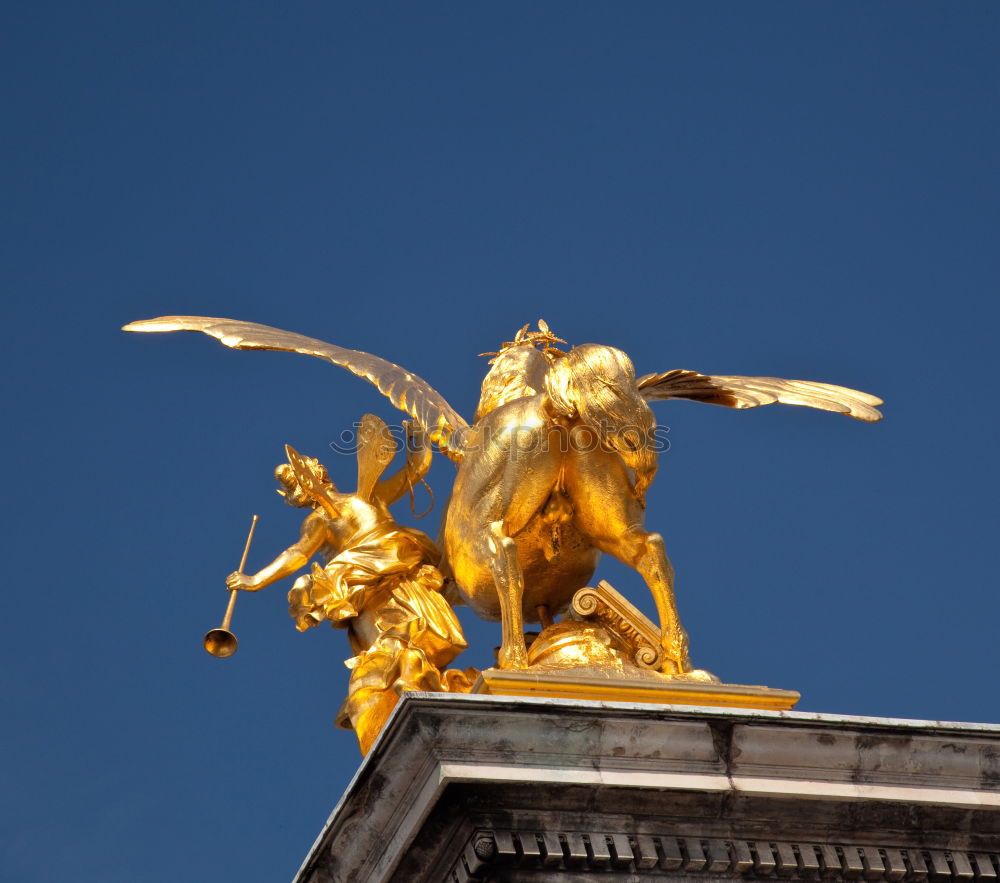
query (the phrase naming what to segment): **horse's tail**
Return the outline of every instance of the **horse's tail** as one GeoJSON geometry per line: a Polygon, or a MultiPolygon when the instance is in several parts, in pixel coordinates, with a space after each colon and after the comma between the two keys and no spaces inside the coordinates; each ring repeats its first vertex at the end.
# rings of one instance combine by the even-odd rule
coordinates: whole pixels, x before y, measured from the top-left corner
{"type": "Polygon", "coordinates": [[[635,496],[644,504],[645,493],[654,478],[657,467],[654,414],[639,392],[632,363],[624,352],[609,346],[594,344],[584,344],[574,348],[564,356],[554,358],[545,382],[548,395],[554,407],[568,417],[577,417],[594,431],[602,444],[618,453],[635,475],[635,496]]]}

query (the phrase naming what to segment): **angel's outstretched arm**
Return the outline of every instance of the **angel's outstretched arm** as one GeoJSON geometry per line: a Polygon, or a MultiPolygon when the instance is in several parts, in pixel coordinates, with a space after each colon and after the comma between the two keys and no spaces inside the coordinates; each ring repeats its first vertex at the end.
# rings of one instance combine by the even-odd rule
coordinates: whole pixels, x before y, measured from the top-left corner
{"type": "Polygon", "coordinates": [[[235,571],[226,578],[227,586],[231,589],[247,591],[257,591],[297,572],[307,565],[311,557],[320,549],[326,536],[326,529],[322,517],[313,512],[303,523],[299,541],[284,551],[269,564],[252,576],[235,571]]]}
{"type": "Polygon", "coordinates": [[[638,378],[639,391],[647,401],[682,398],[740,409],[776,403],[804,406],[844,414],[868,422],[876,422],[882,419],[883,414],[875,407],[883,403],[879,397],[845,387],[818,382],[765,377],[752,377],[721,375],[707,375],[685,370],[676,370],[665,373],[649,374],[638,378]]]}

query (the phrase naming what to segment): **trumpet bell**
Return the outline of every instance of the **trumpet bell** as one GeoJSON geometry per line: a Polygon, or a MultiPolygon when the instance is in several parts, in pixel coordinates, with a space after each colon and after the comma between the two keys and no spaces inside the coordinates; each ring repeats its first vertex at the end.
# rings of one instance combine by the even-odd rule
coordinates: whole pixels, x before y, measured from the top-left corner
{"type": "Polygon", "coordinates": [[[237,637],[229,630],[222,628],[215,628],[205,634],[203,644],[206,651],[217,658],[226,658],[231,656],[236,652],[238,645],[237,637]]]}

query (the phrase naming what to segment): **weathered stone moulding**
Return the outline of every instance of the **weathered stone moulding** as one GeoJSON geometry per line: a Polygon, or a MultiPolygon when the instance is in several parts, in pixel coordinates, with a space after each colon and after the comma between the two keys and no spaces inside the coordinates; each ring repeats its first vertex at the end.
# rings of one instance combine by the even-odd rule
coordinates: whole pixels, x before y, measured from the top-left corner
{"type": "Polygon", "coordinates": [[[721,879],[998,881],[1000,867],[1000,725],[898,720],[780,712],[478,695],[409,694],[404,697],[308,855],[295,883],[342,881],[456,881],[721,879]]]}

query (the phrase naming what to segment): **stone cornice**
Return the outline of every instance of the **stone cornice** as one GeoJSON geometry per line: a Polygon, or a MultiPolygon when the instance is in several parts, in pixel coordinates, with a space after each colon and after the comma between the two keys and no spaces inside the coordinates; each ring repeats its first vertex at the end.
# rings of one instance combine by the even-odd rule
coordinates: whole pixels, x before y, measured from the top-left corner
{"type": "MultiPolygon", "coordinates": [[[[414,875],[424,864],[456,866],[479,832],[528,832],[529,838],[574,834],[622,838],[655,838],[660,847],[672,837],[724,845],[732,860],[723,876],[739,873],[736,843],[794,844],[801,857],[826,844],[851,858],[850,849],[900,850],[951,850],[971,856],[995,852],[1000,832],[1000,726],[775,712],[441,694],[406,694],[337,806],[297,878],[298,883],[325,883],[332,880],[448,879],[414,875]],[[577,819],[600,817],[602,828],[576,824],[577,819]]],[[[642,852],[630,859],[637,872],[642,852]]]]}

